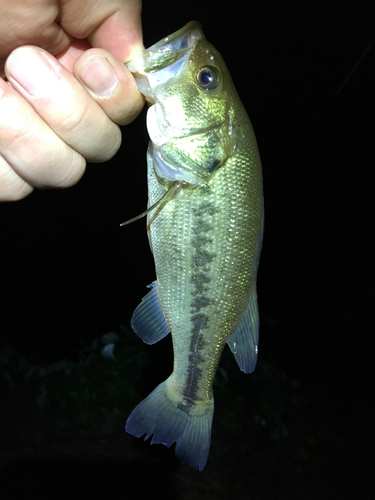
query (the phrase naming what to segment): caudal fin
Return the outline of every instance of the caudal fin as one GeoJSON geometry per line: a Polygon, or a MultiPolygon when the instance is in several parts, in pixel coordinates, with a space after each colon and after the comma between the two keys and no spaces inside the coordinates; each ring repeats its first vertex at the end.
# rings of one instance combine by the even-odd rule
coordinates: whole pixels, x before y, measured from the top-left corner
{"type": "Polygon", "coordinates": [[[133,410],[126,423],[125,430],[136,437],[145,436],[145,440],[152,436],[151,444],[163,444],[169,447],[176,441],[175,455],[183,462],[200,471],[205,467],[208,457],[211,439],[211,432],[214,406],[213,399],[208,403],[202,402],[191,405],[183,404],[183,400],[174,398],[168,390],[171,383],[170,377],[159,386],[133,410]]]}

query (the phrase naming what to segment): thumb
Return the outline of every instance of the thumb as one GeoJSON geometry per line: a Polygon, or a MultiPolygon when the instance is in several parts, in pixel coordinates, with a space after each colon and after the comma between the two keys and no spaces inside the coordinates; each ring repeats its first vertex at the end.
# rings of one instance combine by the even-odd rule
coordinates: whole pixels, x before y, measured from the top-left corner
{"type": "Polygon", "coordinates": [[[143,49],[141,19],[141,11],[142,5],[141,0],[110,0],[98,3],[97,0],[86,0],[84,3],[76,0],[70,0],[65,4],[60,24],[63,29],[75,38],[87,38],[93,48],[101,48],[110,52],[121,61],[124,62],[132,58],[134,53],[138,52],[143,49]]]}

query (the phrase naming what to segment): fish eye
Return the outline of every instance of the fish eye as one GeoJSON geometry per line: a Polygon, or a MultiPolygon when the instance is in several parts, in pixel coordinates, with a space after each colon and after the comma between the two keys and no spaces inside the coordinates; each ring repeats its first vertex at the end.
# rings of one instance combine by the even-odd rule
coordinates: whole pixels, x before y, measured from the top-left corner
{"type": "Polygon", "coordinates": [[[212,67],[208,66],[204,66],[197,71],[196,78],[197,82],[202,89],[210,90],[214,89],[218,86],[219,82],[219,74],[217,70],[212,67]]]}

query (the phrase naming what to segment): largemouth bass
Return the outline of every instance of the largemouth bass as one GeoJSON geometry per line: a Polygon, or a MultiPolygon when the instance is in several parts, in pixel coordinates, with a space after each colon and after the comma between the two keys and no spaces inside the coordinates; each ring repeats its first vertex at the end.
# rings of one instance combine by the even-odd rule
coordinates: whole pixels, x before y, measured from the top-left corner
{"type": "Polygon", "coordinates": [[[198,22],[190,22],[183,28],[140,53],[127,65],[134,74],[139,88],[151,105],[148,110],[147,121],[150,143],[147,154],[149,202],[147,213],[147,227],[158,279],[150,286],[151,290],[134,312],[131,323],[134,330],[146,343],[153,344],[171,332],[174,352],[174,366],[172,374],[135,408],[127,420],[126,430],[134,436],[148,438],[153,435],[151,444],[162,443],[169,447],[176,441],[176,454],[181,461],[201,470],[206,464],[209,452],[214,408],[213,383],[223,349],[228,344],[241,370],[248,373],[254,370],[257,358],[259,325],[256,286],[256,279],[263,232],[263,202],[261,164],[253,129],[221,55],[206,39],[198,22]]]}

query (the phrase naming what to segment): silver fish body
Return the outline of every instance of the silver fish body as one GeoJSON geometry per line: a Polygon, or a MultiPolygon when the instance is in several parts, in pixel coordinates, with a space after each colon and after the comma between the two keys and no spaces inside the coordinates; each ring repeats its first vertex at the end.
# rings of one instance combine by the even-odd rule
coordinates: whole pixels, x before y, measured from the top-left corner
{"type": "Polygon", "coordinates": [[[259,325],[256,288],[256,281],[263,231],[263,200],[261,165],[256,141],[249,118],[237,94],[228,71],[220,55],[205,38],[198,23],[193,22],[138,55],[128,66],[134,72],[140,89],[152,105],[148,111],[147,123],[151,141],[147,155],[148,167],[149,211],[147,225],[155,264],[157,280],[133,314],[132,328],[147,343],[155,343],[171,331],[174,351],[174,368],[171,376],[136,407],[127,421],[126,430],[137,437],[154,435],[151,443],[176,444],[176,455],[191,466],[202,470],[206,463],[210,447],[213,412],[213,382],[223,349],[227,342],[241,370],[248,373],[254,370],[257,358],[259,325]]]}

